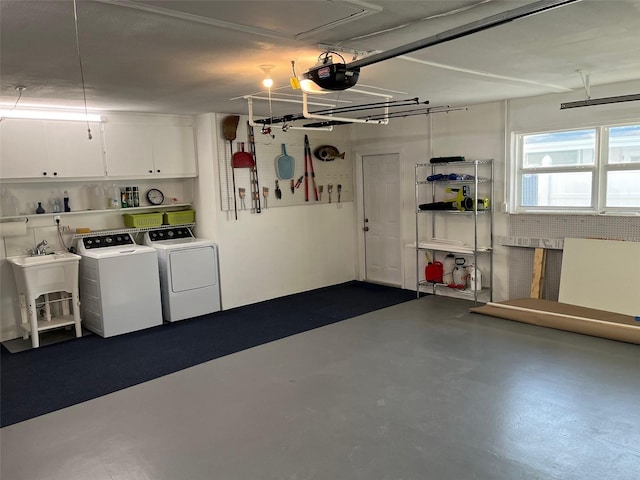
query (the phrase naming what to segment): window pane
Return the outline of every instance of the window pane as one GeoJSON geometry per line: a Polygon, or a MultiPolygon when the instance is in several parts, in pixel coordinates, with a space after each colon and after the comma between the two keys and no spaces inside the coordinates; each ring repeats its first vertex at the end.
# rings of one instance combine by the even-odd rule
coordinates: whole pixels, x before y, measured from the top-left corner
{"type": "Polygon", "coordinates": [[[594,165],[596,142],[596,132],[594,128],[587,130],[581,130],[531,135],[524,135],[523,140],[523,168],[558,166],[594,165]]]}
{"type": "Polygon", "coordinates": [[[541,207],[545,206],[558,207],[589,207],[593,204],[591,200],[592,186],[592,172],[573,172],[559,173],[527,174],[522,174],[522,192],[521,205],[525,207],[541,207]]]}
{"type": "Polygon", "coordinates": [[[609,129],[609,157],[608,162],[611,164],[636,163],[640,163],[640,125],[632,125],[630,126],[613,127],[609,129]]]}
{"type": "Polygon", "coordinates": [[[630,170],[632,171],[613,171],[607,173],[607,188],[606,207],[640,207],[640,171],[630,170]]]}

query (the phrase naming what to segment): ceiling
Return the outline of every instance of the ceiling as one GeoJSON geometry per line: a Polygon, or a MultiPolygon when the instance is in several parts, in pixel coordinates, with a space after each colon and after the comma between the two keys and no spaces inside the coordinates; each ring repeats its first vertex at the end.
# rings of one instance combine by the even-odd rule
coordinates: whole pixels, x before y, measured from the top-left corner
{"type": "MultiPolygon", "coordinates": [[[[259,65],[272,64],[273,94],[301,95],[289,86],[292,60],[300,74],[315,64],[324,44],[343,54],[346,63],[369,54],[395,48],[527,4],[533,1],[497,0],[318,0],[284,1],[258,0],[165,1],[77,0],[77,22],[88,108],[109,111],[190,114],[217,112],[246,114],[248,102],[240,97],[261,92],[264,74],[259,65]]],[[[393,93],[395,99],[417,97],[433,106],[453,106],[572,90],[585,91],[580,69],[592,85],[640,79],[640,0],[584,0],[361,68],[357,89],[393,93]]],[[[0,0],[0,72],[2,104],[13,106],[18,98],[17,86],[26,86],[19,103],[23,106],[39,104],[83,106],[83,93],[76,41],[73,1],[0,0]]],[[[255,106],[257,113],[268,115],[268,101],[255,106]]],[[[278,110],[299,111],[297,104],[277,105],[278,110]]],[[[352,92],[342,92],[344,99],[352,92]]]]}

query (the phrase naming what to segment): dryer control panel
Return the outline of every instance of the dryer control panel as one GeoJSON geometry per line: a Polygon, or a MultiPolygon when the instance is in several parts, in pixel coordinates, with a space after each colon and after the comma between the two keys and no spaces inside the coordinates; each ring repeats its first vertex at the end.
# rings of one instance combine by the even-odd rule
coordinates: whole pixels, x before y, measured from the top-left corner
{"type": "Polygon", "coordinates": [[[192,238],[193,235],[190,229],[186,227],[176,227],[176,228],[156,230],[152,230],[148,232],[149,239],[152,241],[157,241],[178,239],[183,238],[192,238]]]}

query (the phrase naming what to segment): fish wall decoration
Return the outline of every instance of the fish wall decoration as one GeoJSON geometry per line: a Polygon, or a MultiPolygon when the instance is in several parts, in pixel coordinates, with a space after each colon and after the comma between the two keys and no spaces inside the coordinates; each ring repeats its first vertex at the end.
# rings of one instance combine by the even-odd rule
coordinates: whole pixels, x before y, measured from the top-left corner
{"type": "Polygon", "coordinates": [[[313,153],[316,158],[322,161],[332,161],[338,158],[344,159],[345,155],[345,152],[340,153],[336,147],[329,145],[322,145],[315,148],[313,153]]]}

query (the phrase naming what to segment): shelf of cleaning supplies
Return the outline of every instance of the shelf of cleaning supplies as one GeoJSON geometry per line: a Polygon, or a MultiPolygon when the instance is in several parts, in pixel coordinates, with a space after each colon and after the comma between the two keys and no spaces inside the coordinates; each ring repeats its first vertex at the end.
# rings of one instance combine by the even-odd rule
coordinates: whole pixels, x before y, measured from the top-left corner
{"type": "Polygon", "coordinates": [[[64,217],[70,215],[93,214],[119,214],[135,212],[143,212],[153,210],[167,210],[193,206],[189,203],[175,203],[177,204],[159,205],[153,206],[153,205],[137,207],[114,209],[92,210],[82,210],[67,212],[47,212],[43,214],[31,214],[12,216],[0,217],[0,220],[24,219],[37,218],[44,218],[57,216],[64,217]]]}

